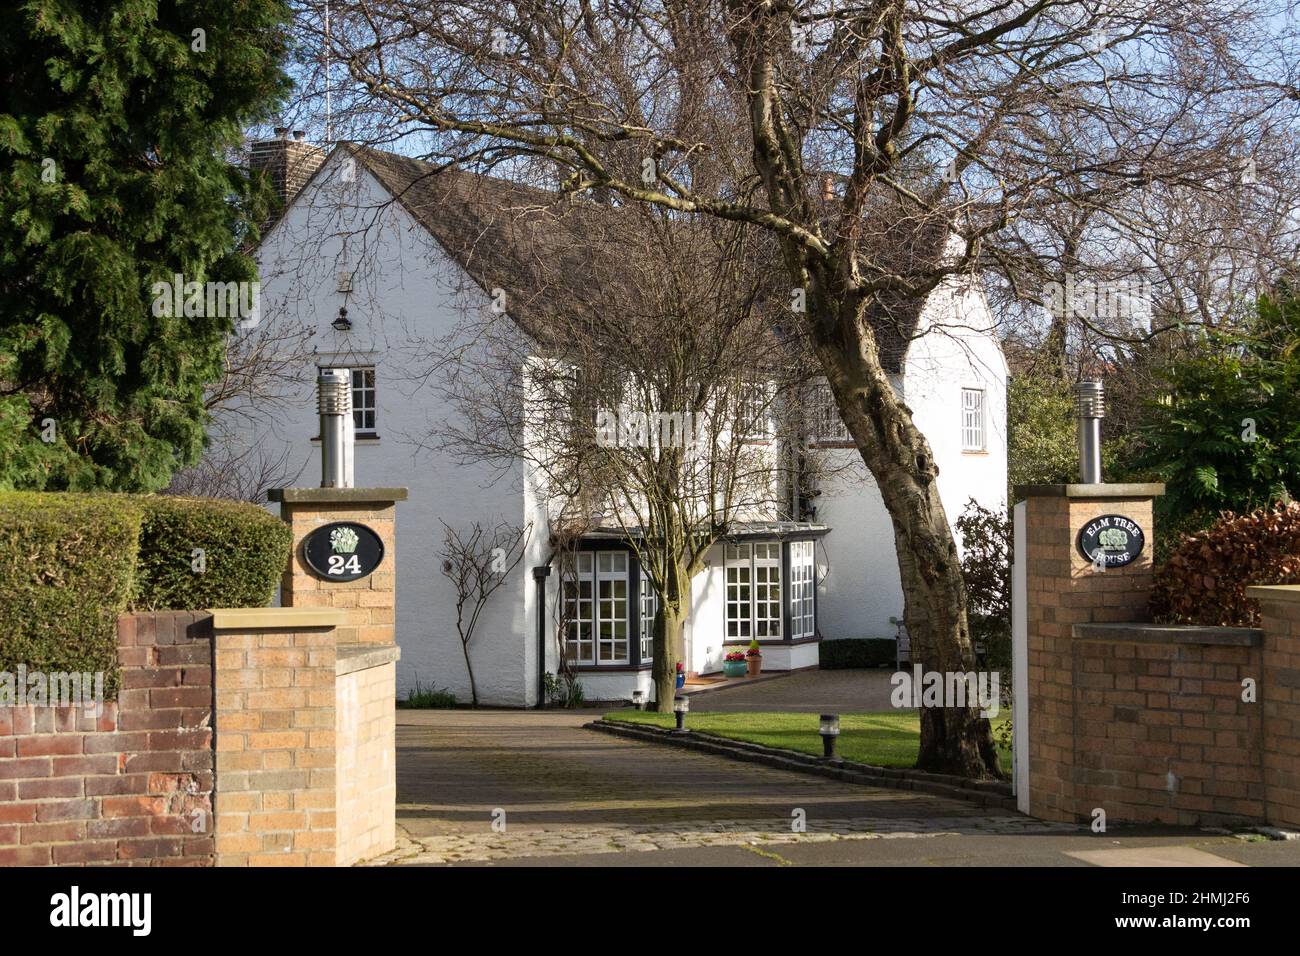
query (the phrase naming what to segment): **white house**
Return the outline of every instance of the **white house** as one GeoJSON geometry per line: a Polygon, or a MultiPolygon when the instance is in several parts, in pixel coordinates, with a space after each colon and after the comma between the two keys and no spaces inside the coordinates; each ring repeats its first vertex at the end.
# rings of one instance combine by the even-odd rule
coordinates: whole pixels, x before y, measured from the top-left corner
{"type": "MultiPolygon", "coordinates": [[[[347,367],[353,376],[356,486],[408,486],[410,499],[398,507],[397,637],[400,647],[399,694],[418,682],[445,687],[468,701],[469,683],[456,630],[452,587],[440,572],[443,522],[533,525],[524,558],[487,607],[470,648],[482,704],[522,707],[538,704],[542,674],[557,671],[559,645],[552,625],[561,575],[546,573],[547,513],[522,463],[508,474],[457,461],[425,439],[449,413],[429,387],[429,370],[419,363],[420,345],[455,329],[468,309],[491,309],[495,288],[510,288],[536,247],[521,248],[507,209],[534,194],[505,181],[434,168],[406,157],[344,145],[325,155],[302,141],[283,139],[255,145],[254,158],[292,195],[259,247],[262,329],[313,332],[291,400],[251,427],[230,426],[223,434],[291,464],[297,485],[314,485],[320,476],[314,388],[317,368],[347,367]]],[[[815,667],[822,639],[892,637],[903,607],[891,525],[878,493],[833,411],[818,444],[846,469],[808,501],[735,528],[729,539],[713,546],[707,569],[695,579],[686,636],[688,670],[702,674],[720,671],[725,651],[759,637],[767,671],[815,667]]],[[[951,521],[972,497],[989,508],[1006,505],[1006,366],[979,286],[954,282],[940,287],[911,319],[915,329],[885,350],[890,373],[938,457],[940,492],[951,521]]],[[[572,649],[587,699],[626,700],[637,687],[651,696],[649,623],[654,599],[638,573],[636,557],[616,533],[601,532],[584,539],[576,567],[596,598],[573,610],[592,622],[593,641],[572,649]]],[[[542,294],[512,303],[500,320],[517,322],[524,330],[548,309],[563,308],[563,296],[542,294]]]]}

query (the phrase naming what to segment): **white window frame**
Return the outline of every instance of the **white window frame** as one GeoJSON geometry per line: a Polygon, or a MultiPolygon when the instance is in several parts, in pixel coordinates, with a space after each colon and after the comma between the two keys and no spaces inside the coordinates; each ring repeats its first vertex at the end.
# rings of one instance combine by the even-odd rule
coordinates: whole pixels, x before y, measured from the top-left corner
{"type": "Polygon", "coordinates": [[[811,438],[817,442],[837,443],[852,442],[851,437],[839,411],[828,383],[820,383],[812,386],[809,404],[812,413],[810,425],[811,438]]]}
{"type": "Polygon", "coordinates": [[[962,387],[961,392],[961,428],[962,448],[963,452],[983,452],[987,450],[986,429],[986,397],[985,390],[981,388],[962,387]]]}
{"type": "Polygon", "coordinates": [[[625,550],[578,551],[571,575],[566,574],[562,586],[567,631],[565,653],[571,663],[581,666],[614,666],[630,664],[629,617],[629,555],[625,550]]]}
{"type": "Polygon", "coordinates": [[[644,664],[653,661],[653,638],[654,618],[658,608],[658,596],[650,579],[643,568],[640,572],[639,589],[639,618],[640,662],[644,664]]]}
{"type": "Polygon", "coordinates": [[[815,637],[815,577],[814,540],[794,541],[789,544],[790,556],[791,640],[815,637]]]}
{"type": "Polygon", "coordinates": [[[781,545],[779,541],[727,543],[724,547],[725,606],[725,640],[782,640],[784,619],[781,545]]]}
{"type": "Polygon", "coordinates": [[[772,419],[772,387],[767,381],[746,381],[739,384],[736,400],[736,430],[740,440],[747,442],[764,442],[772,439],[774,430],[772,419]]]}
{"type": "Polygon", "coordinates": [[[377,433],[377,381],[376,368],[372,366],[357,366],[349,369],[355,427],[356,435],[373,435],[377,433]],[[369,373],[369,385],[365,379],[366,373],[369,373]],[[364,424],[368,414],[370,425],[364,424]]]}

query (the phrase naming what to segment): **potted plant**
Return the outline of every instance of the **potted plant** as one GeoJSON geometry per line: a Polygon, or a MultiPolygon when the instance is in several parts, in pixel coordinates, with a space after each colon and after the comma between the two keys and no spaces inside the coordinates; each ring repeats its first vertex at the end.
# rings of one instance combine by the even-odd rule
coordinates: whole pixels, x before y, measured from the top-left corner
{"type": "Polygon", "coordinates": [[[683,688],[686,682],[686,674],[683,661],[676,664],[676,688],[679,690],[683,688]]]}
{"type": "Polygon", "coordinates": [[[758,676],[761,672],[761,667],[762,657],[760,647],[757,639],[752,639],[745,655],[747,660],[747,672],[750,677],[758,676]]]}
{"type": "Polygon", "coordinates": [[[745,676],[747,669],[747,663],[746,652],[739,650],[726,653],[724,660],[723,672],[725,677],[732,678],[745,676]]]}

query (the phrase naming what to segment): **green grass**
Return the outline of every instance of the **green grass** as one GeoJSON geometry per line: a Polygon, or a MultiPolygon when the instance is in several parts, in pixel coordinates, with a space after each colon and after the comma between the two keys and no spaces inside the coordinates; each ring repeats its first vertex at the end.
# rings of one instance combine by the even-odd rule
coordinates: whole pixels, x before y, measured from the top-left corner
{"type": "MultiPolygon", "coordinates": [[[[909,710],[840,715],[841,734],[837,743],[837,754],[846,759],[876,766],[906,768],[914,765],[918,754],[920,729],[918,712],[909,710]]],[[[818,715],[814,713],[748,712],[733,713],[693,712],[686,716],[686,728],[732,739],[807,753],[820,756],[823,751],[818,729],[818,715]]],[[[605,719],[667,728],[675,725],[674,715],[624,709],[605,714],[605,719]]],[[[1002,770],[1010,772],[1011,750],[998,746],[1002,770]]],[[[1009,718],[1004,715],[992,720],[995,737],[1009,718]]]]}

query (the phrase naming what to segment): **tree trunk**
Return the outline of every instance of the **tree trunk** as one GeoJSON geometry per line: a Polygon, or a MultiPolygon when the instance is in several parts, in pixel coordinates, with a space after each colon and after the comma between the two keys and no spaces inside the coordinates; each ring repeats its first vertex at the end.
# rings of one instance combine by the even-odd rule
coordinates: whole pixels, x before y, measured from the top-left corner
{"type": "Polygon", "coordinates": [[[468,677],[471,688],[472,707],[478,707],[478,701],[476,684],[472,668],[467,642],[462,641],[462,648],[467,670],[468,677]]]}
{"type": "Polygon", "coordinates": [[[678,606],[674,606],[661,599],[655,617],[653,637],[654,653],[652,665],[652,676],[655,688],[655,711],[662,713],[671,713],[673,700],[676,694],[676,663],[684,658],[683,631],[685,617],[678,606]]]}
{"type": "MultiPolygon", "coordinates": [[[[823,314],[810,316],[819,332],[814,345],[864,462],[876,480],[893,525],[905,605],[904,614],[916,660],[926,672],[968,672],[976,669],[967,620],[966,597],[958,553],[937,487],[937,470],[928,441],[913,424],[910,409],[900,400],[879,361],[873,336],[860,306],[846,296],[836,301],[843,313],[823,304],[823,314]]],[[[979,716],[977,703],[962,707],[922,708],[918,768],[978,778],[1001,775],[988,719],[979,716]]]]}

